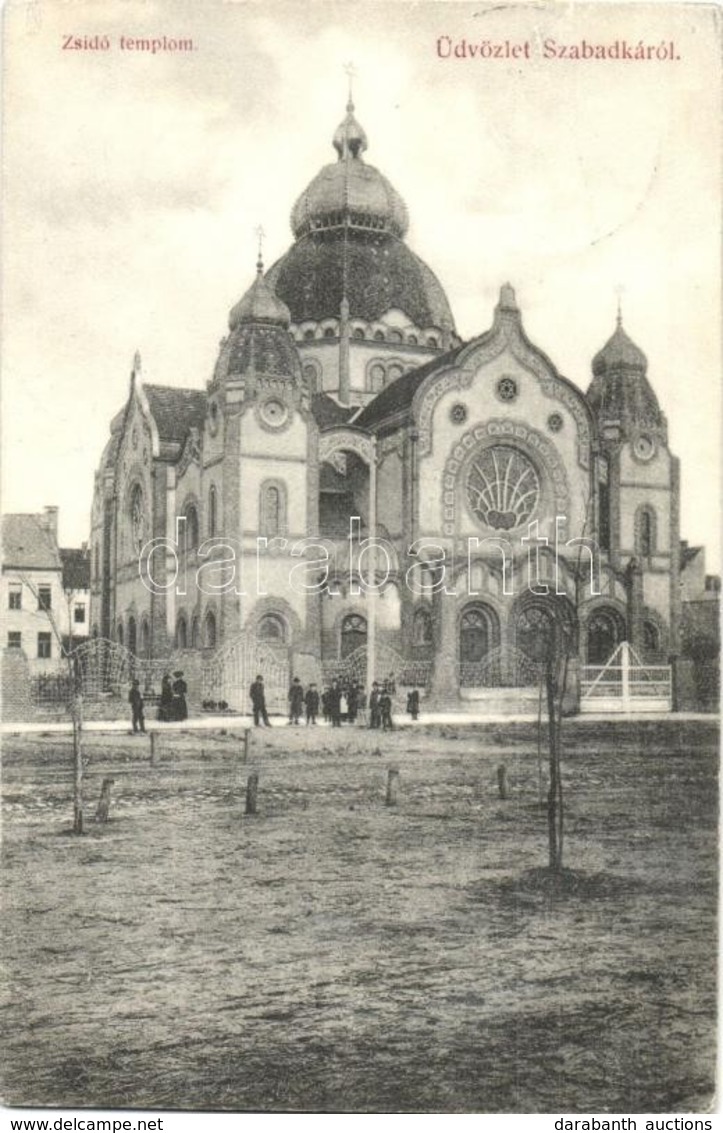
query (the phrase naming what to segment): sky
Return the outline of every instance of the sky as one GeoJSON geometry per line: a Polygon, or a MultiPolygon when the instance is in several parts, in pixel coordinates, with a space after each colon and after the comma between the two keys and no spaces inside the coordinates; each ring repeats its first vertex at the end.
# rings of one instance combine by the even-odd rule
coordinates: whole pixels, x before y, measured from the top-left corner
{"type": "Polygon", "coordinates": [[[668,418],[670,446],[682,462],[682,536],[707,546],[708,570],[720,569],[721,156],[720,15],[712,4],[509,4],[406,2],[275,3],[31,0],[4,7],[2,346],[2,511],[37,511],[49,503],[60,506],[60,543],[75,546],[88,537],[93,478],[113,417],[127,397],[132,357],[140,349],[146,381],[200,388],[209,380],[230,309],[253,280],[258,226],[264,229],[264,256],[268,266],[292,243],[288,217],[295,200],[322,165],[336,159],[330,142],[347,100],[345,64],[353,62],[355,111],[370,140],[365,159],[383,172],[406,200],[412,218],[407,243],[433,268],[449,296],[459,334],[468,339],[488,329],[501,283],[513,283],[529,337],[583,390],[589,385],[591,359],[613,331],[619,294],[626,330],[648,356],[650,379],[668,418]],[[673,59],[581,60],[569,56],[582,42],[675,55],[673,59]],[[193,50],[145,52],[121,47],[121,39],[193,40],[193,50]],[[68,37],[106,37],[109,50],[67,49],[68,37]],[[472,57],[468,46],[494,45],[503,57],[472,57]],[[467,57],[444,57],[452,44],[467,57]]]}

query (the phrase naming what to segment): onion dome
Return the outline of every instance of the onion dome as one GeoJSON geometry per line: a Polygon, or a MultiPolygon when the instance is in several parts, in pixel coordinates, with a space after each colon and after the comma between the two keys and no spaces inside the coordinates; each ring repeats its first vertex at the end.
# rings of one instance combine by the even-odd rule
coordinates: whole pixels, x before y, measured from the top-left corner
{"type": "Polygon", "coordinates": [[[324,166],[299,197],[292,211],[291,224],[294,235],[298,238],[310,231],[347,227],[385,232],[403,237],[408,229],[409,219],[405,202],[386,178],[374,167],[363,162],[362,154],[368,147],[366,134],[353,115],[353,104],[348,102],[346,117],[334,133],[333,144],[338,156],[337,162],[324,166]]]}
{"type": "Polygon", "coordinates": [[[251,286],[229,315],[230,334],[223,342],[213,377],[213,383],[253,373],[300,378],[300,362],[298,353],[289,332],[290,315],[288,307],[278,298],[263,273],[263,264],[259,258],[256,278],[251,286]]]}
{"type": "Polygon", "coordinates": [[[592,363],[593,380],[588,390],[587,399],[602,426],[614,424],[622,429],[622,435],[630,435],[641,428],[657,430],[665,434],[666,422],[655,393],[647,378],[647,357],[623,330],[621,316],[618,317],[616,330],[606,344],[595,356],[592,363]]]}
{"type": "Polygon", "coordinates": [[[647,369],[647,359],[645,355],[630,338],[622,328],[622,320],[619,315],[615,332],[599,352],[595,355],[592,365],[593,374],[597,376],[619,368],[637,370],[644,373],[647,369]]]}
{"type": "Polygon", "coordinates": [[[346,116],[332,138],[338,161],[324,166],[298,199],[291,214],[291,224],[296,240],[288,252],[268,271],[266,279],[290,310],[292,323],[317,322],[327,318],[338,319],[343,298],[348,300],[350,318],[372,322],[383,318],[392,309],[402,310],[417,328],[446,327],[454,334],[454,319],[442,286],[430,268],[403,243],[409,222],[406,204],[388,180],[362,157],[368,146],[367,135],[354,116],[352,102],[348,103],[346,116]]]}
{"type": "Polygon", "coordinates": [[[264,277],[262,260],[257,261],[257,274],[254,282],[242,298],[231,311],[229,317],[229,326],[232,331],[242,323],[262,323],[279,325],[288,328],[290,321],[290,313],[288,308],[276,295],[273,289],[264,277]]]}

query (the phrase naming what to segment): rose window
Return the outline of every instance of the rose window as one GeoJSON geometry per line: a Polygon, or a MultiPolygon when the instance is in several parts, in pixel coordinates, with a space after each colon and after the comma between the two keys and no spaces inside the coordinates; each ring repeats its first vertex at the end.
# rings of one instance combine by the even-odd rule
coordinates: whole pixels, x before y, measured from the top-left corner
{"type": "Polygon", "coordinates": [[[504,376],[498,382],[496,387],[498,396],[502,401],[511,402],[517,397],[518,390],[516,381],[512,377],[504,376]]]}
{"type": "Polygon", "coordinates": [[[540,493],[540,483],[538,473],[531,461],[517,449],[502,445],[485,448],[472,460],[467,473],[465,488],[468,504],[475,516],[487,525],[495,529],[510,530],[523,524],[531,518],[538,505],[540,493]]]}

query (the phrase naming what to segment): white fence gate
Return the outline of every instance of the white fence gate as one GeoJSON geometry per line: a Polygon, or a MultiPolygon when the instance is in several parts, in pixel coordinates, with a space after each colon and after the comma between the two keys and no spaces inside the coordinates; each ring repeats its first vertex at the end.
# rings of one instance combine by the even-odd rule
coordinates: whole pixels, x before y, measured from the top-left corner
{"type": "Polygon", "coordinates": [[[580,712],[617,713],[646,712],[670,712],[672,708],[672,676],[671,667],[666,665],[646,665],[642,663],[628,642],[623,642],[617,648],[605,666],[583,666],[581,673],[581,689],[580,712]]]}

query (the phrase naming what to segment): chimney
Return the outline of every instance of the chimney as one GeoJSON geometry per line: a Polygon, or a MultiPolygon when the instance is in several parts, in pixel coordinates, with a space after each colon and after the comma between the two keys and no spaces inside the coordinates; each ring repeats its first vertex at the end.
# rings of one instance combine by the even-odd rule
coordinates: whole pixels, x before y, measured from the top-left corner
{"type": "Polygon", "coordinates": [[[44,508],[44,514],[42,522],[44,527],[53,537],[57,545],[58,537],[58,516],[59,508],[56,506],[46,506],[44,508]]]}

